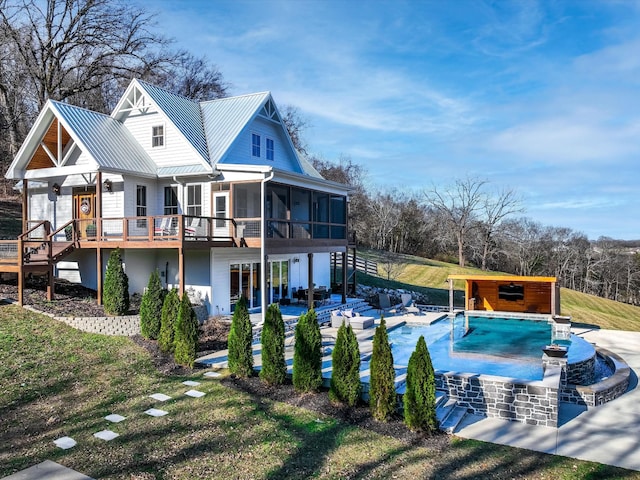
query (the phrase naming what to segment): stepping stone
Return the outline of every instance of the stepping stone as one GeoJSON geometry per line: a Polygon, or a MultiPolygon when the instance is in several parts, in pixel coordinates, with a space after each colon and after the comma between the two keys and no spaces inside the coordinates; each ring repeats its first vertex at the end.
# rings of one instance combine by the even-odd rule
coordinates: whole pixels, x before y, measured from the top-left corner
{"type": "Polygon", "coordinates": [[[54,440],[54,444],[60,448],[65,450],[74,447],[77,443],[73,438],[66,436],[54,440]]]}
{"type": "Polygon", "coordinates": [[[111,414],[104,417],[104,418],[109,421],[114,423],[118,423],[126,419],[126,417],[116,414],[111,414]]]}
{"type": "Polygon", "coordinates": [[[204,372],[203,376],[208,377],[217,378],[215,377],[220,377],[221,375],[220,373],[212,371],[209,371],[205,373],[204,372]]]}
{"type": "Polygon", "coordinates": [[[196,386],[200,385],[200,382],[188,380],[186,381],[184,381],[181,383],[187,386],[196,386]]]}
{"type": "Polygon", "coordinates": [[[153,408],[146,410],[144,413],[151,416],[156,417],[160,417],[168,414],[169,412],[163,410],[153,408]]]}
{"type": "Polygon", "coordinates": [[[163,402],[171,399],[172,397],[169,396],[161,393],[156,393],[149,396],[155,400],[160,401],[162,401],[163,402]]]}
{"type": "Polygon", "coordinates": [[[195,398],[199,398],[206,395],[205,392],[203,392],[195,390],[190,390],[186,392],[185,391],[185,395],[195,398]]]}
{"type": "Polygon", "coordinates": [[[109,430],[104,430],[94,434],[94,437],[101,439],[105,441],[110,441],[119,436],[119,434],[109,430]]]}

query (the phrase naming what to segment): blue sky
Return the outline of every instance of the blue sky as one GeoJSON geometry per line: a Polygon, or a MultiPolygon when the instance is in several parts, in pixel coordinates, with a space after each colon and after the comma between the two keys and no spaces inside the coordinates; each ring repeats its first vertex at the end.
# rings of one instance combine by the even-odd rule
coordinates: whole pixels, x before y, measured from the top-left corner
{"type": "Polygon", "coordinates": [[[547,225],[569,227],[594,239],[603,236],[640,240],[640,189],[637,185],[640,163],[640,1],[625,0],[525,1],[314,1],[158,0],[144,4],[159,13],[157,21],[166,34],[197,55],[205,55],[220,68],[234,95],[269,90],[279,105],[294,104],[312,126],[304,133],[312,153],[332,161],[345,154],[368,170],[367,184],[421,192],[433,185],[444,186],[471,175],[488,180],[494,189],[511,188],[521,196],[525,215],[547,225]]]}

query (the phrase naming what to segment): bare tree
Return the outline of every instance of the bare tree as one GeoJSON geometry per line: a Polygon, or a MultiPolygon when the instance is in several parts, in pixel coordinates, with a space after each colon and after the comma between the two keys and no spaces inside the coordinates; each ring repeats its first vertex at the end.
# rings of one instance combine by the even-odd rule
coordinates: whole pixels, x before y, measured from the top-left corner
{"type": "Polygon", "coordinates": [[[400,255],[396,253],[387,251],[382,256],[382,260],[378,262],[379,268],[381,265],[383,273],[386,277],[387,280],[397,280],[400,275],[404,270],[407,264],[404,258],[400,255]]]}
{"type": "Polygon", "coordinates": [[[493,240],[497,229],[502,221],[508,216],[524,210],[520,205],[520,201],[513,190],[506,189],[501,191],[496,195],[488,195],[483,198],[481,210],[483,214],[483,218],[479,226],[481,233],[482,250],[481,259],[481,270],[487,270],[487,260],[495,250],[496,245],[493,240]]]}
{"type": "Polygon", "coordinates": [[[304,155],[308,155],[308,145],[303,135],[305,130],[309,127],[308,120],[301,115],[298,108],[292,105],[286,104],[281,108],[282,120],[287,129],[294,146],[298,152],[304,155]]]}
{"type": "Polygon", "coordinates": [[[477,223],[478,215],[482,210],[486,197],[482,190],[487,181],[468,177],[456,180],[454,185],[443,190],[435,186],[430,190],[425,192],[425,196],[429,205],[441,214],[451,235],[455,237],[457,244],[459,266],[464,267],[466,262],[465,251],[469,232],[477,223]]]}

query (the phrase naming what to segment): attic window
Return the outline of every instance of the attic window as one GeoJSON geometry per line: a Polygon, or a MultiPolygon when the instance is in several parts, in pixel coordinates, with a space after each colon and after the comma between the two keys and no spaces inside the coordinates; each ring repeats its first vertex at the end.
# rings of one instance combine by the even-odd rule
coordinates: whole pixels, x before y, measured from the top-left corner
{"type": "Polygon", "coordinates": [[[256,134],[252,134],[252,156],[256,157],[260,157],[261,138],[260,135],[256,134]]]}
{"type": "Polygon", "coordinates": [[[164,126],[162,125],[152,126],[152,147],[160,147],[164,146],[164,126]]]}
{"type": "Polygon", "coordinates": [[[266,159],[272,161],[274,160],[274,140],[269,138],[266,138],[266,159]]]}

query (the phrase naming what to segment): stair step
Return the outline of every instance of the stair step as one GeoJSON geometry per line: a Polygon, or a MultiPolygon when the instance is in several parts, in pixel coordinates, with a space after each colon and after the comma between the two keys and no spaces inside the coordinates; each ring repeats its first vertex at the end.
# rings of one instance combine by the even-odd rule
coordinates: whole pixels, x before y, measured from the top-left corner
{"type": "Polygon", "coordinates": [[[447,417],[456,406],[457,402],[455,400],[448,398],[445,402],[440,404],[436,409],[436,417],[439,423],[441,424],[445,421],[447,417]]]}
{"type": "Polygon", "coordinates": [[[441,391],[436,391],[436,395],[435,404],[436,408],[442,404],[442,402],[445,402],[448,398],[447,394],[441,391]]]}
{"type": "Polygon", "coordinates": [[[462,420],[466,416],[467,412],[466,408],[456,405],[449,413],[445,419],[440,424],[440,429],[447,433],[453,433],[462,420]]]}

